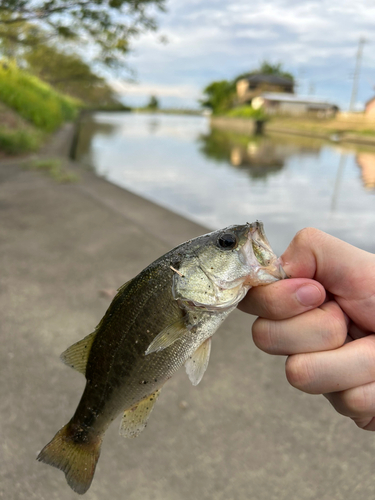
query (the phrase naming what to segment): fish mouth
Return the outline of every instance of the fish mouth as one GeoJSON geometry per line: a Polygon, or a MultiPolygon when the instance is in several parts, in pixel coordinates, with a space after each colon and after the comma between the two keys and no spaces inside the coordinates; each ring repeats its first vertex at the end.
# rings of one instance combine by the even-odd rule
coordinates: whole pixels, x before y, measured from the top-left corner
{"type": "Polygon", "coordinates": [[[280,257],[274,261],[272,268],[267,268],[267,272],[277,280],[288,279],[288,277],[284,270],[280,261],[280,257]]]}
{"type": "Polygon", "coordinates": [[[240,251],[240,257],[247,271],[247,275],[244,284],[249,286],[253,286],[271,283],[288,277],[282,267],[280,260],[273,251],[267,238],[264,229],[262,221],[257,221],[248,225],[247,240],[240,251]]]}

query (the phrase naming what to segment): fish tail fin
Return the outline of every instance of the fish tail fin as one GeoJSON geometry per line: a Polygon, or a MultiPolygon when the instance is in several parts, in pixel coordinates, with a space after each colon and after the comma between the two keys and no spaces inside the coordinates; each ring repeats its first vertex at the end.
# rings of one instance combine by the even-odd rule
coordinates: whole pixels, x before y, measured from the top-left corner
{"type": "Polygon", "coordinates": [[[99,436],[96,440],[81,441],[75,440],[69,423],[64,426],[46,446],[42,450],[38,455],[37,460],[55,467],[63,471],[65,474],[67,482],[74,491],[79,494],[83,494],[89,489],[94,475],[97,462],[99,458],[102,439],[99,436]]]}

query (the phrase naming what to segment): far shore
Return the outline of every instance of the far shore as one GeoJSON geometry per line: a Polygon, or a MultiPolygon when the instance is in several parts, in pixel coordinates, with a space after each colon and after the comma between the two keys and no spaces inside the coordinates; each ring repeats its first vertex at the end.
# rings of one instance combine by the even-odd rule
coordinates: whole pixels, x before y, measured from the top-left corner
{"type": "MultiPolygon", "coordinates": [[[[309,137],[321,139],[336,143],[350,143],[375,147],[375,121],[366,121],[359,119],[356,121],[350,117],[346,121],[343,114],[342,119],[323,120],[287,117],[282,117],[273,118],[265,122],[263,132],[279,133],[309,137]]],[[[221,116],[212,116],[209,123],[212,127],[244,134],[253,134],[255,129],[254,121],[246,118],[236,118],[221,116]]]]}
{"type": "MultiPolygon", "coordinates": [[[[321,119],[306,117],[298,117],[276,116],[265,120],[262,129],[264,133],[276,133],[293,135],[323,139],[335,143],[350,143],[375,147],[375,119],[366,119],[363,115],[357,114],[339,113],[334,119],[321,119]]],[[[255,120],[248,118],[241,118],[218,115],[210,115],[207,111],[195,109],[132,108],[134,109],[125,109],[111,110],[97,109],[85,110],[84,113],[125,111],[133,113],[168,114],[179,115],[205,116],[210,118],[210,125],[214,128],[218,128],[243,134],[248,134],[253,135],[256,131],[255,120]]]]}

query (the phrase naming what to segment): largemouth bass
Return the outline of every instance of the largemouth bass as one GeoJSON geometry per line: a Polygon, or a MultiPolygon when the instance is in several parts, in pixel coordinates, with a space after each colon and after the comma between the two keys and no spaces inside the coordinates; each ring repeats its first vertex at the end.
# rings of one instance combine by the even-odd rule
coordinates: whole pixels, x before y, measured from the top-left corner
{"type": "Polygon", "coordinates": [[[184,363],[193,386],[199,383],[208,365],[212,335],[252,286],[264,285],[286,277],[266,238],[261,221],[249,224],[228,227],[199,237],[182,244],[162,256],[121,287],[95,331],[66,350],[61,357],[64,362],[85,375],[87,382],[81,399],[73,417],[42,450],[37,459],[62,470],[68,483],[75,492],[83,495],[91,485],[105,430],[120,412],[124,412],[119,433],[125,437],[135,437],[144,429],[150,414],[164,384],[184,363]]]}

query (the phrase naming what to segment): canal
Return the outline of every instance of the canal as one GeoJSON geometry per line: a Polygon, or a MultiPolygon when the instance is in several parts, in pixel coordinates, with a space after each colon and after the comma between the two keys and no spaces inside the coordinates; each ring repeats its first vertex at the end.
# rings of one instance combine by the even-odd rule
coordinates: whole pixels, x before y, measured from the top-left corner
{"type": "Polygon", "coordinates": [[[80,127],[76,158],[110,181],[186,217],[213,229],[233,224],[262,220],[271,243],[277,253],[281,253],[298,230],[307,226],[316,227],[371,252],[375,252],[375,148],[336,145],[317,139],[280,134],[252,137],[210,128],[208,119],[200,116],[129,113],[97,113],[83,117],[80,127]]]}

